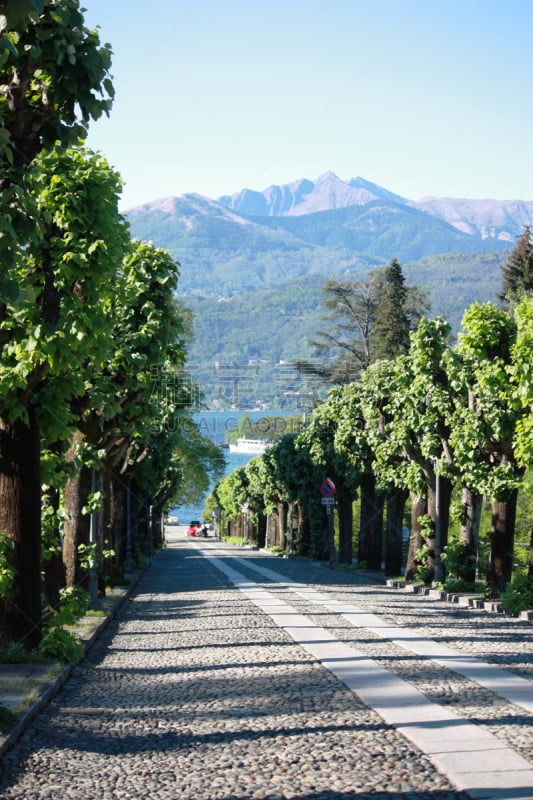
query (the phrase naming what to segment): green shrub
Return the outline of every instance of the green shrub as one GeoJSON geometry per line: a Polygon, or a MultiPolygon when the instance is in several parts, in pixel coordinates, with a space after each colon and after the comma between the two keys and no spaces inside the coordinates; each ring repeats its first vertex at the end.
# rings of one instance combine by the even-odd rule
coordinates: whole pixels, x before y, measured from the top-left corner
{"type": "Polygon", "coordinates": [[[457,583],[465,586],[465,591],[471,590],[474,586],[467,581],[468,576],[472,571],[475,566],[475,557],[471,554],[469,554],[465,543],[459,540],[454,540],[449,542],[442,553],[441,558],[446,567],[449,577],[457,583]]]}
{"type": "Polygon", "coordinates": [[[279,546],[275,545],[276,546],[267,547],[266,550],[270,553],[274,554],[275,555],[280,555],[285,554],[285,550],[279,546]]]}
{"type": "Polygon", "coordinates": [[[232,535],[230,536],[224,537],[224,543],[232,544],[233,545],[242,546],[244,539],[242,536],[238,536],[232,535]]]}
{"type": "Polygon", "coordinates": [[[14,719],[14,715],[7,707],[0,705],[0,730],[2,733],[6,731],[9,726],[10,726],[14,719]]]}
{"type": "Polygon", "coordinates": [[[60,607],[58,612],[51,612],[52,615],[50,621],[55,626],[72,625],[79,619],[86,614],[90,606],[90,596],[88,592],[80,587],[68,587],[60,590],[60,607]]]}
{"type": "Polygon", "coordinates": [[[83,655],[84,649],[83,643],[78,635],[63,628],[56,626],[50,626],[44,632],[38,649],[41,656],[48,660],[65,662],[66,663],[76,661],[83,655]]]}
{"type": "Polygon", "coordinates": [[[450,576],[442,583],[442,589],[447,592],[466,593],[472,592],[478,594],[485,594],[486,585],[482,582],[472,582],[450,576]]]}
{"type": "Polygon", "coordinates": [[[10,597],[15,577],[15,569],[11,562],[13,550],[13,545],[11,541],[4,532],[0,532],[0,596],[6,597],[10,597]]]}
{"type": "Polygon", "coordinates": [[[522,572],[515,575],[511,583],[508,585],[501,598],[502,605],[505,612],[512,616],[518,616],[522,610],[533,610],[533,578],[528,577],[528,575],[522,572]]]}
{"type": "Polygon", "coordinates": [[[59,611],[48,608],[48,616],[43,627],[43,635],[38,650],[40,656],[48,660],[56,660],[64,662],[69,662],[78,660],[84,652],[84,646],[79,636],[72,632],[65,630],[65,626],[73,625],[78,619],[87,613],[90,603],[90,597],[88,593],[79,587],[68,587],[60,591],[60,606],[59,611]]]}

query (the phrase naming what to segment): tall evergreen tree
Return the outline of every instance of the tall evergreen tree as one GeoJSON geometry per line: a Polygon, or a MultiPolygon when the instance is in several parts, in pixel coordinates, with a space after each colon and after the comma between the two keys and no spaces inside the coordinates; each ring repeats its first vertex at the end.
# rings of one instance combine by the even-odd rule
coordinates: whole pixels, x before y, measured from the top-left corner
{"type": "Polygon", "coordinates": [[[414,285],[405,285],[400,263],[394,258],[388,267],[372,271],[366,281],[343,281],[327,280],[323,287],[325,295],[324,306],[327,312],[323,318],[326,327],[318,331],[312,343],[315,347],[319,362],[301,361],[295,362],[296,368],[304,375],[316,377],[323,385],[346,385],[358,380],[372,362],[378,359],[392,358],[409,350],[409,332],[416,329],[421,318],[429,309],[427,294],[414,285]]]}
{"type": "Polygon", "coordinates": [[[405,309],[408,293],[401,266],[397,259],[394,257],[383,273],[383,285],[380,294],[380,301],[377,306],[371,340],[372,344],[372,360],[389,359],[408,352],[410,342],[409,337],[410,329],[409,320],[405,309]]]}
{"type": "Polygon", "coordinates": [[[525,226],[524,230],[516,245],[502,269],[502,291],[499,298],[507,303],[517,300],[526,293],[533,292],[533,246],[531,230],[531,226],[525,226]]]}

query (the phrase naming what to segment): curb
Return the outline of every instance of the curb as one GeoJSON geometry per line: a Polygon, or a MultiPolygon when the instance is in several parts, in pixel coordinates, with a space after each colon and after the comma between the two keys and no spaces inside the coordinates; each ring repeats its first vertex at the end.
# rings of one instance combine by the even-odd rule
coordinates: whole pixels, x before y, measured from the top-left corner
{"type": "Polygon", "coordinates": [[[403,582],[390,579],[386,581],[386,585],[395,589],[399,589],[403,592],[432,597],[452,604],[456,604],[464,607],[484,611],[491,614],[501,614],[506,616],[510,619],[516,619],[524,621],[533,621],[533,610],[522,611],[517,617],[512,617],[504,611],[501,601],[485,600],[481,594],[469,593],[451,593],[423,586],[411,584],[406,584],[403,582]]]}

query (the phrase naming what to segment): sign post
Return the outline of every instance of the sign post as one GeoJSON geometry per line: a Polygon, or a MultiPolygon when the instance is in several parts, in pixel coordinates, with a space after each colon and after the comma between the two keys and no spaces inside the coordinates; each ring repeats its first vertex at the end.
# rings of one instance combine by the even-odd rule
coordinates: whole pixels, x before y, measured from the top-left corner
{"type": "Polygon", "coordinates": [[[248,544],[248,518],[249,504],[246,499],[242,504],[243,524],[243,543],[244,545],[248,544]]]}

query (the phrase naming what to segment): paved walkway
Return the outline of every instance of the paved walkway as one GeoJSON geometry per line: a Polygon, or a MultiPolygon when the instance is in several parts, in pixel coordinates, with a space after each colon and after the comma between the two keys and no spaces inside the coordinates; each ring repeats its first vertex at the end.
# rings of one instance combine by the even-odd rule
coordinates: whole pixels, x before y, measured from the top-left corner
{"type": "Polygon", "coordinates": [[[431,800],[533,800],[533,645],[531,624],[408,594],[384,586],[359,584],[357,578],[299,559],[283,559],[180,536],[155,558],[132,596],[57,697],[4,757],[0,797],[7,799],[82,798],[86,800],[218,800],[290,800],[336,800],[352,798],[431,800]]]}

